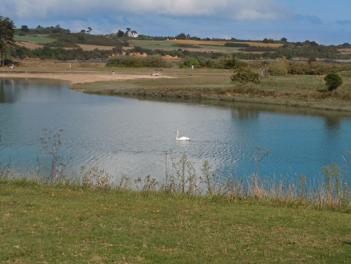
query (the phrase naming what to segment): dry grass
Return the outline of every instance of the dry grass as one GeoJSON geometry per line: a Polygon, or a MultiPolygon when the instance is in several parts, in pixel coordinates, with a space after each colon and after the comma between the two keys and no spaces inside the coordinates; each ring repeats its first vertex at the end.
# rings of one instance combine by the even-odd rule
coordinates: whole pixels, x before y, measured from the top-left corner
{"type": "Polygon", "coordinates": [[[172,78],[164,74],[157,76],[153,76],[155,69],[113,69],[105,67],[105,63],[83,63],[72,61],[65,62],[52,60],[29,59],[21,62],[21,65],[13,70],[4,67],[0,69],[0,78],[21,78],[44,79],[49,79],[66,81],[75,84],[82,84],[98,82],[130,80],[135,79],[147,79],[172,78]]]}
{"type": "Polygon", "coordinates": [[[113,49],[115,47],[111,46],[94,45],[86,44],[79,44],[77,45],[85,51],[101,50],[105,51],[109,51],[113,49]]]}
{"type": "MultiPolygon", "coordinates": [[[[31,72],[50,73],[65,72],[70,70],[70,65],[72,66],[71,70],[72,72],[91,71],[107,71],[106,66],[105,68],[105,63],[85,62],[70,61],[48,60],[44,60],[31,58],[20,60],[20,66],[10,71],[13,72],[31,72]]],[[[10,72],[8,68],[4,67],[0,68],[0,72],[10,72]]]]}
{"type": "Polygon", "coordinates": [[[17,45],[28,49],[33,50],[40,48],[41,48],[44,46],[42,45],[31,42],[23,41],[21,42],[16,42],[17,45]]]}
{"type": "Polygon", "coordinates": [[[218,46],[225,46],[223,45],[227,42],[225,41],[214,41],[208,40],[210,41],[204,40],[168,40],[171,42],[176,44],[187,45],[201,45],[218,46]]]}
{"type": "Polygon", "coordinates": [[[171,78],[167,76],[158,76],[138,74],[122,74],[90,72],[88,73],[0,73],[0,78],[14,78],[37,79],[50,79],[66,81],[70,82],[72,84],[85,84],[90,83],[112,81],[116,81],[142,79],[148,79],[171,78]]]}
{"type": "Polygon", "coordinates": [[[272,43],[256,42],[232,42],[235,43],[242,44],[246,44],[253,47],[257,47],[272,48],[278,48],[283,46],[283,44],[279,43],[272,43]]]}
{"type": "Polygon", "coordinates": [[[172,42],[176,44],[187,45],[193,45],[212,46],[223,46],[227,43],[242,44],[246,44],[253,47],[261,47],[274,48],[278,48],[282,46],[284,44],[278,43],[268,43],[249,41],[245,42],[227,41],[219,41],[207,40],[209,41],[203,40],[170,40],[168,41],[172,42]]]}
{"type": "Polygon", "coordinates": [[[351,55],[351,48],[343,48],[338,50],[340,51],[340,52],[345,55],[351,55]]]}

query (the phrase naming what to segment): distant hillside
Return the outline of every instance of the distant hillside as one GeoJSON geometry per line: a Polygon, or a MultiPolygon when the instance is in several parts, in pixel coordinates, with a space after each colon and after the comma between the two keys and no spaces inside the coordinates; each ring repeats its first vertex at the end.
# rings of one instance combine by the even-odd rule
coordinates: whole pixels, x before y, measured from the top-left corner
{"type": "Polygon", "coordinates": [[[38,27],[33,30],[23,25],[22,28],[16,30],[15,38],[17,46],[12,55],[17,58],[34,57],[45,59],[73,60],[100,60],[105,61],[112,57],[123,55],[129,55],[142,54],[146,56],[159,56],[189,59],[205,60],[209,60],[227,56],[234,53],[238,59],[253,60],[264,60],[281,58],[305,60],[327,59],[328,60],[347,60],[351,59],[351,46],[348,44],[337,46],[325,46],[312,41],[307,41],[299,43],[292,43],[284,38],[280,40],[265,39],[261,41],[240,40],[236,39],[227,40],[225,39],[202,39],[185,34],[181,34],[175,37],[155,37],[143,35],[138,35],[136,31],[129,29],[125,32],[121,31],[115,34],[99,35],[91,34],[92,29],[84,30],[78,33],[72,33],[68,29],[64,29],[59,26],[51,27],[38,27]]]}

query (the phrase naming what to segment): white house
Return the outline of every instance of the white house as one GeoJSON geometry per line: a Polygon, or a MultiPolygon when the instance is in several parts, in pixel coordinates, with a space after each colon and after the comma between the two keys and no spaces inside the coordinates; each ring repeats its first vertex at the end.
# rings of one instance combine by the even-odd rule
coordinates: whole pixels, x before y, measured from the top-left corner
{"type": "Polygon", "coordinates": [[[139,36],[138,32],[134,31],[134,30],[130,31],[127,31],[126,33],[128,37],[133,38],[138,38],[139,36]]]}

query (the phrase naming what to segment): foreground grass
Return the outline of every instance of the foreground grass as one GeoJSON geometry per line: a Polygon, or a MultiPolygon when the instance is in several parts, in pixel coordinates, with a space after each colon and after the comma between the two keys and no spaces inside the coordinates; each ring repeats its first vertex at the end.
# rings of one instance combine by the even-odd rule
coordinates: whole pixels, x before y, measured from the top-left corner
{"type": "Polygon", "coordinates": [[[224,200],[205,198],[191,198],[183,196],[172,196],[164,194],[152,194],[118,191],[99,191],[61,186],[52,187],[23,182],[13,182],[1,181],[0,186],[0,263],[304,263],[351,263],[351,215],[332,211],[318,211],[310,209],[279,207],[272,205],[246,201],[228,202],[224,200]]]}

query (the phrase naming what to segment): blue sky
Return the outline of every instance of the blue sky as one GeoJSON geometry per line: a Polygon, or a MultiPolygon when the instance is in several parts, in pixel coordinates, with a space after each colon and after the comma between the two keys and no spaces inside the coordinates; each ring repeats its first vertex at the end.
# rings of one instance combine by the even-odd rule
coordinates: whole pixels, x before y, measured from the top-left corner
{"type": "Polygon", "coordinates": [[[275,38],[287,37],[289,40],[302,41],[307,39],[329,44],[351,42],[351,18],[349,14],[351,7],[351,0],[209,0],[44,0],[1,0],[0,9],[0,15],[12,17],[18,27],[24,23],[30,26],[45,25],[54,25],[58,24],[76,31],[89,26],[93,27],[95,33],[110,33],[126,27],[131,27],[144,34],[159,35],[173,35],[183,32],[202,37],[233,37],[245,39],[261,39],[266,37],[275,38]]]}

